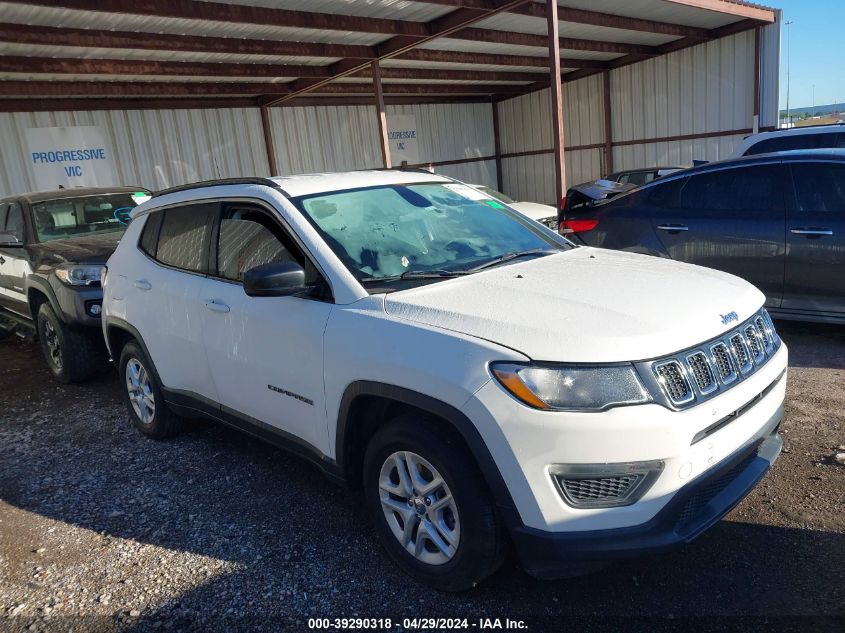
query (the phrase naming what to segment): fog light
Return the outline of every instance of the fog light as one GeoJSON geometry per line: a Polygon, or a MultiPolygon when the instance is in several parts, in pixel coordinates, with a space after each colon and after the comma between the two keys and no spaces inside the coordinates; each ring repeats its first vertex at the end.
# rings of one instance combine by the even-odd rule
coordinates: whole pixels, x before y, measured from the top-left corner
{"type": "Polygon", "coordinates": [[[102,308],[100,303],[92,303],[87,306],[87,311],[90,316],[97,317],[101,316],[102,308]]]}
{"type": "Polygon", "coordinates": [[[576,508],[605,508],[626,506],[637,502],[655,482],[664,468],[664,462],[659,461],[616,464],[603,464],[553,465],[550,469],[550,473],[563,500],[569,505],[576,508]]]}

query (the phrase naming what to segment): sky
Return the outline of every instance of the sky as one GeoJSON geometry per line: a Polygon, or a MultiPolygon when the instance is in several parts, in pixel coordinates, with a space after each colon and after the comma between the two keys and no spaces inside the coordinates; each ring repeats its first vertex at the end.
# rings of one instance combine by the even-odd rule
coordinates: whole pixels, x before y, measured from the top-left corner
{"type": "Polygon", "coordinates": [[[787,43],[789,39],[791,76],[790,107],[811,107],[813,103],[813,85],[815,85],[815,104],[820,105],[835,103],[845,103],[845,29],[845,0],[757,0],[762,4],[782,9],[784,13],[784,22],[793,21],[791,26],[782,25],[780,97],[780,107],[785,110],[787,87],[787,43]]]}

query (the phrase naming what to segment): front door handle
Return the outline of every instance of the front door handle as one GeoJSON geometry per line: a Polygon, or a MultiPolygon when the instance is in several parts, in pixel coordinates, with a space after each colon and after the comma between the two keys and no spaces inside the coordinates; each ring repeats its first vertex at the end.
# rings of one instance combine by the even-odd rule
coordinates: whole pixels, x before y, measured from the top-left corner
{"type": "Polygon", "coordinates": [[[207,299],[204,304],[206,308],[212,311],[220,313],[230,313],[230,307],[221,301],[216,299],[207,299]]]}
{"type": "Polygon", "coordinates": [[[140,290],[144,291],[148,291],[152,289],[151,283],[144,279],[139,279],[134,281],[134,287],[140,290]]]}
{"type": "Polygon", "coordinates": [[[689,227],[679,224],[661,224],[656,227],[660,230],[671,232],[681,232],[688,231],[689,227]]]}
{"type": "Polygon", "coordinates": [[[832,236],[834,232],[830,229],[818,227],[799,227],[791,229],[791,234],[810,236],[832,236]]]}
{"type": "Polygon", "coordinates": [[[4,257],[0,256],[0,264],[5,264],[6,261],[4,257]]]}

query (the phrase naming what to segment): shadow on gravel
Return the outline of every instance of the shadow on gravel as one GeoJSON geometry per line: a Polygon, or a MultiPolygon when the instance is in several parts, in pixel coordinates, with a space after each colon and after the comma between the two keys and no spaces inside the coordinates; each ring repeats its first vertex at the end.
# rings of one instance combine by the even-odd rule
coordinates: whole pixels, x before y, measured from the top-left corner
{"type": "Polygon", "coordinates": [[[777,331],[790,349],[789,365],[793,368],[845,369],[845,325],[809,323],[790,321],[776,321],[776,327],[777,331]]]}
{"type": "MultiPolygon", "coordinates": [[[[115,419],[115,432],[90,438],[83,451],[66,452],[75,439],[48,433],[29,438],[27,453],[3,464],[0,497],[17,507],[93,531],[231,562],[235,569],[169,601],[140,619],[115,615],[115,625],[122,630],[147,630],[156,620],[170,620],[180,629],[249,628],[260,618],[266,627],[307,630],[307,617],[501,617],[524,617],[540,623],[559,617],[593,617],[784,616],[842,612],[845,562],[845,538],[843,534],[730,522],[721,523],[694,544],[672,554],[620,563],[589,577],[563,581],[537,581],[523,573],[514,562],[472,592],[460,595],[439,594],[413,584],[392,566],[375,541],[358,497],[332,486],[305,462],[214,424],[162,444],[145,440],[115,419]]],[[[644,628],[653,629],[654,621],[643,621],[644,628]]]]}
{"type": "MultiPolygon", "coordinates": [[[[526,576],[512,560],[500,572],[472,592],[458,595],[439,594],[412,583],[389,562],[376,541],[358,496],[330,485],[309,464],[229,429],[209,423],[168,442],[147,441],[129,426],[113,380],[69,389],[39,379],[1,394],[0,500],[35,514],[104,534],[104,548],[112,536],[228,562],[228,572],[210,575],[199,587],[172,596],[137,619],[117,611],[113,624],[120,630],[144,631],[163,621],[179,630],[255,628],[256,621],[271,629],[307,630],[307,617],[502,617],[523,617],[540,624],[530,630],[561,629],[561,619],[623,618],[616,628],[641,621],[643,630],[660,630],[650,618],[843,615],[845,580],[845,534],[724,521],[695,543],[669,555],[620,563],[590,577],[545,583],[526,576]]],[[[9,376],[9,365],[0,361],[0,379],[9,376]]],[[[830,623],[823,620],[812,628],[831,629],[830,623]]]]}

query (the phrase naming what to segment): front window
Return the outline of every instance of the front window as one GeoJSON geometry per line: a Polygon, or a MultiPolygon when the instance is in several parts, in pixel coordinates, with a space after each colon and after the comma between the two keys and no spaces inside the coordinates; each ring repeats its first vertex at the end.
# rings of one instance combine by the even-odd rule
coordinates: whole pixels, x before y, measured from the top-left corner
{"type": "Polygon", "coordinates": [[[515,203],[515,201],[503,193],[486,186],[477,186],[478,189],[488,195],[506,204],[511,204],[515,203]]]}
{"type": "Polygon", "coordinates": [[[520,257],[540,256],[569,248],[570,244],[561,238],[548,232],[491,198],[468,186],[457,183],[424,183],[418,184],[383,186],[306,196],[293,201],[323,236],[327,243],[358,279],[365,283],[419,277],[427,273],[441,277],[467,273],[520,257]]]}
{"type": "Polygon", "coordinates": [[[39,202],[32,205],[33,222],[39,242],[76,237],[93,233],[120,232],[125,230],[127,213],[136,207],[138,198],[129,193],[106,194],[57,199],[39,202]]]}

